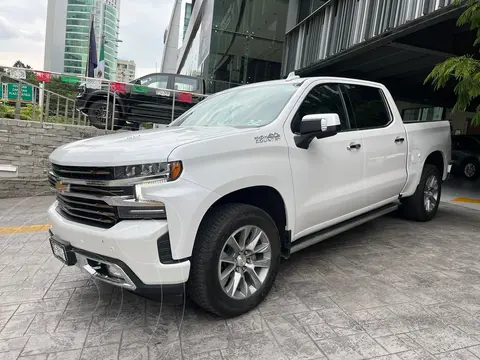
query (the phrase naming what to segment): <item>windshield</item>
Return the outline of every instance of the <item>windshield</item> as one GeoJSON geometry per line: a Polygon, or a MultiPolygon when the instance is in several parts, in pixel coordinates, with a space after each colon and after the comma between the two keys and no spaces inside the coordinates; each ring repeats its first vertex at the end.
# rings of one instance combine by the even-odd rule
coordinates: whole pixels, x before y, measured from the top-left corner
{"type": "Polygon", "coordinates": [[[276,83],[261,86],[238,88],[237,89],[209,97],[202,101],[169,125],[172,126],[220,126],[243,127],[258,127],[266,125],[275,120],[295,92],[298,88],[295,84],[289,83],[276,83]]]}

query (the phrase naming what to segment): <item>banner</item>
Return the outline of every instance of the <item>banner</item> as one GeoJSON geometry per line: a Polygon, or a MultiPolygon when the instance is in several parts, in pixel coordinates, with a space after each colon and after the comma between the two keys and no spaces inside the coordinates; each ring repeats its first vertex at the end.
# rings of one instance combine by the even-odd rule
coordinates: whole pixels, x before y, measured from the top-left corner
{"type": "Polygon", "coordinates": [[[122,83],[112,82],[110,84],[110,90],[111,92],[125,94],[126,92],[126,84],[122,83]]]}
{"type": "Polygon", "coordinates": [[[38,71],[36,73],[35,71],[36,79],[39,81],[48,83],[51,81],[51,77],[52,75],[50,72],[38,71]]]}
{"type": "Polygon", "coordinates": [[[192,94],[190,93],[183,92],[179,92],[178,95],[178,101],[181,102],[188,103],[192,103],[193,97],[192,99],[192,94]]]}
{"type": "Polygon", "coordinates": [[[147,86],[135,85],[133,87],[133,92],[137,93],[141,93],[146,94],[148,93],[148,89],[149,89],[147,86]]]}
{"type": "Polygon", "coordinates": [[[61,77],[61,82],[75,84],[79,82],[79,79],[73,76],[69,76],[63,75],[61,77]]]}
{"type": "Polygon", "coordinates": [[[100,90],[102,85],[102,82],[103,81],[92,78],[88,78],[84,81],[86,82],[86,87],[90,89],[93,89],[100,90]]]}
{"type": "Polygon", "coordinates": [[[8,72],[10,77],[16,79],[26,79],[26,73],[25,69],[21,68],[12,68],[8,70],[8,72]]]}

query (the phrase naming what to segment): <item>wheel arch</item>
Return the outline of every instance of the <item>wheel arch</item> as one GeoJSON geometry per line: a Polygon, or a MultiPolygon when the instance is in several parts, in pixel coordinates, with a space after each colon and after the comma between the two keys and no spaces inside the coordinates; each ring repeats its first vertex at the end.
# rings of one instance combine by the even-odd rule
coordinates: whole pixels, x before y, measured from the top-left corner
{"type": "MultiPolygon", "coordinates": [[[[107,94],[105,93],[93,93],[91,95],[86,102],[86,109],[87,113],[88,111],[94,102],[101,101],[106,101],[107,94]]],[[[119,106],[121,111],[122,116],[124,117],[126,116],[126,112],[125,103],[123,99],[119,97],[117,97],[115,102],[117,107],[118,106],[119,106]]],[[[113,106],[113,98],[111,97],[110,96],[109,101],[110,105],[113,106]]]]}
{"type": "Polygon", "coordinates": [[[442,151],[438,150],[431,152],[426,158],[423,166],[424,168],[426,164],[430,164],[435,166],[441,175],[443,180],[444,177],[445,179],[445,164],[446,158],[442,151]]]}
{"type": "Polygon", "coordinates": [[[225,194],[216,200],[207,210],[204,214],[198,227],[200,228],[204,220],[213,209],[220,205],[231,203],[239,203],[251,205],[259,208],[266,212],[274,221],[280,234],[281,246],[281,252],[283,257],[288,257],[290,253],[291,235],[291,231],[287,230],[289,217],[288,216],[287,207],[284,199],[278,190],[273,187],[266,185],[254,185],[235,190],[225,194]]]}

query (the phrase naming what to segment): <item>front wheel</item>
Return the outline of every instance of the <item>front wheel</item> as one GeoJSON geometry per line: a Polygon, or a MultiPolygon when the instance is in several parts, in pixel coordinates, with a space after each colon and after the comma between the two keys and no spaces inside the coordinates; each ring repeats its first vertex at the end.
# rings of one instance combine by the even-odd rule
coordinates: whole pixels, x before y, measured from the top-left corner
{"type": "Polygon", "coordinates": [[[469,180],[477,180],[480,175],[480,166],[479,162],[475,159],[468,159],[462,163],[462,172],[465,178],[469,180]]]}
{"type": "Polygon", "coordinates": [[[401,211],[404,216],[409,219],[423,222],[430,221],[436,215],[441,197],[441,176],[439,170],[433,165],[427,163],[424,167],[420,181],[414,194],[407,198],[402,199],[401,211]]]}
{"type": "Polygon", "coordinates": [[[228,204],[219,206],[208,213],[202,223],[197,235],[191,261],[190,277],[188,287],[191,298],[201,307],[208,311],[223,317],[235,317],[247,312],[262,302],[272,287],[279,267],[280,257],[280,239],[277,227],[269,215],[259,208],[244,204],[228,204]]]}
{"type": "MultiPolygon", "coordinates": [[[[105,124],[107,116],[107,101],[100,100],[92,103],[88,109],[88,117],[91,125],[99,129],[105,129],[105,124]]],[[[108,125],[107,129],[110,130],[112,129],[113,104],[111,102],[108,107],[108,125]]],[[[119,127],[118,126],[122,121],[119,117],[120,115],[118,104],[115,107],[115,124],[114,129],[119,127]]]]}

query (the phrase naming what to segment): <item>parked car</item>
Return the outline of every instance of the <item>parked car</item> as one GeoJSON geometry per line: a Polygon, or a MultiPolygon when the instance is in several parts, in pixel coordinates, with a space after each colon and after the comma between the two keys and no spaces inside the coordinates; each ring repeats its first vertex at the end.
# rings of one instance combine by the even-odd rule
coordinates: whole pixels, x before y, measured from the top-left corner
{"type": "Polygon", "coordinates": [[[452,173],[458,174],[470,180],[476,180],[480,175],[480,136],[468,135],[456,135],[452,137],[452,173]]]}
{"type": "Polygon", "coordinates": [[[76,102],[77,109],[88,116],[90,123],[97,128],[105,128],[107,109],[107,98],[109,99],[108,114],[108,128],[112,127],[112,115],[115,111],[115,121],[114,128],[120,128],[125,126],[138,128],[140,123],[150,123],[169,124],[172,120],[172,110],[174,106],[174,120],[182,114],[203,99],[205,92],[204,80],[200,78],[182,75],[162,73],[153,73],[137,79],[126,85],[122,91],[116,90],[115,109],[113,105],[113,91],[109,91],[106,82],[102,90],[88,88],[86,83],[82,83],[79,87],[76,102]],[[176,89],[181,92],[168,91],[176,89]],[[172,104],[175,95],[175,105],[172,104]]]}
{"type": "Polygon", "coordinates": [[[49,179],[56,192],[56,200],[47,212],[51,226],[50,239],[54,255],[67,265],[77,265],[96,278],[141,294],[161,294],[163,301],[182,301],[185,287],[192,299],[206,310],[224,317],[237,316],[256,307],[270,291],[280,265],[280,259],[351,228],[396,210],[414,221],[430,221],[437,213],[442,187],[450,169],[451,141],[448,121],[404,124],[391,94],[384,85],[360,80],[328,77],[302,78],[291,74],[287,79],[242,86],[212,95],[182,115],[165,129],[140,131],[135,134],[121,133],[88,139],[62,146],[49,155],[52,166],[49,179]]]}

